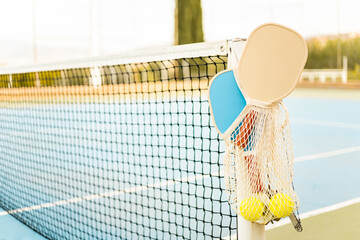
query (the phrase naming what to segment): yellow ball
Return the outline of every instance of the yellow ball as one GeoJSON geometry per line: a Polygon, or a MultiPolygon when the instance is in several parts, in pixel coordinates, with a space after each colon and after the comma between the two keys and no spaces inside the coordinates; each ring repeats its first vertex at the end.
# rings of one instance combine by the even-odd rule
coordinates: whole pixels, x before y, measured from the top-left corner
{"type": "Polygon", "coordinates": [[[260,219],[264,211],[264,205],[258,198],[254,197],[248,197],[241,201],[239,207],[240,213],[246,220],[254,222],[260,219]]]}
{"type": "Polygon", "coordinates": [[[295,204],[294,203],[290,196],[284,193],[277,193],[270,199],[269,206],[270,211],[278,218],[284,218],[288,216],[293,212],[295,204]]]}

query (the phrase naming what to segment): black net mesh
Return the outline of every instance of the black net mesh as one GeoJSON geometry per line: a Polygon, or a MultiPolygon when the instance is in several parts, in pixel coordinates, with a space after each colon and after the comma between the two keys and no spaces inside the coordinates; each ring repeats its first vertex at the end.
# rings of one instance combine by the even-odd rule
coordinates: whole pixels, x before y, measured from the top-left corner
{"type": "Polygon", "coordinates": [[[224,147],[212,125],[207,98],[207,89],[209,81],[216,73],[226,68],[227,56],[209,56],[204,57],[82,68],[74,68],[0,75],[0,205],[4,210],[0,215],[10,214],[47,238],[54,239],[201,239],[224,238],[236,233],[236,215],[231,209],[224,191],[221,161],[224,147]]]}

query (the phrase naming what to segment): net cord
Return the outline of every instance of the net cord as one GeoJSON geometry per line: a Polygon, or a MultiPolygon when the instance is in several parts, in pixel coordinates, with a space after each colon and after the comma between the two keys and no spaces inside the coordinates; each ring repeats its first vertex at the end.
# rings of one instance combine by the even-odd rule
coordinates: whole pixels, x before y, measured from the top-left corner
{"type": "Polygon", "coordinates": [[[201,57],[215,55],[228,55],[228,45],[240,41],[235,39],[236,40],[226,40],[214,42],[209,42],[167,47],[157,48],[143,49],[131,51],[122,54],[107,56],[93,57],[81,59],[76,59],[72,61],[46,62],[48,63],[41,64],[18,66],[9,66],[0,68],[0,75],[5,74],[13,74],[48,71],[63,69],[85,68],[102,66],[105,65],[114,65],[134,63],[145,62],[162,61],[170,59],[175,59],[201,57]]]}

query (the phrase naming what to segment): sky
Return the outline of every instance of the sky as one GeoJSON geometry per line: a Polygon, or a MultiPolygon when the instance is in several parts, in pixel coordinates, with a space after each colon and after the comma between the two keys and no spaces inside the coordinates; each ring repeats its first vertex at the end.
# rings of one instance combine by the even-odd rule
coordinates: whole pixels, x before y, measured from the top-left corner
{"type": "MultiPolygon", "coordinates": [[[[108,55],[138,49],[172,45],[174,33],[174,16],[175,0],[0,0],[0,8],[3,12],[0,16],[0,65],[18,65],[60,60],[100,55],[108,55]]],[[[203,22],[205,41],[213,41],[231,39],[237,37],[246,38],[255,27],[266,22],[276,22],[295,29],[306,38],[321,35],[355,32],[360,32],[360,1],[354,0],[220,0],[202,0],[203,14],[203,22]]]]}

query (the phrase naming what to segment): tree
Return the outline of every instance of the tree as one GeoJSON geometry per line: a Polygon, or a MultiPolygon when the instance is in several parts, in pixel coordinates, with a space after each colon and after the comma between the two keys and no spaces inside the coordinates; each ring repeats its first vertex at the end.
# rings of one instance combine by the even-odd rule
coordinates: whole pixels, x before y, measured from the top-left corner
{"type": "Polygon", "coordinates": [[[202,21],[202,13],[201,0],[176,0],[175,19],[175,45],[187,44],[190,43],[203,42],[204,40],[202,21]]]}

